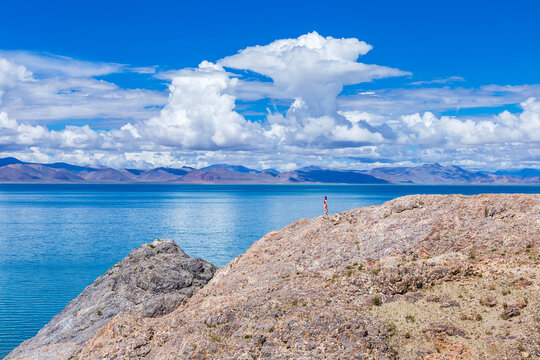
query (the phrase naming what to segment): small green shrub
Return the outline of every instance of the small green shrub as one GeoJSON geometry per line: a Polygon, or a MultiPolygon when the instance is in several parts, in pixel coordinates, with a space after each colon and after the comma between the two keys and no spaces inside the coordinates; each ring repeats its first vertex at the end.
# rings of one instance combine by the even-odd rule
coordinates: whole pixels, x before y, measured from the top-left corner
{"type": "Polygon", "coordinates": [[[209,335],[210,339],[218,343],[221,343],[222,342],[222,338],[218,335],[213,334],[209,335]]]}
{"type": "Polygon", "coordinates": [[[411,315],[406,315],[405,318],[407,322],[414,323],[415,321],[415,317],[411,315]]]}
{"type": "Polygon", "coordinates": [[[372,301],[375,306],[380,306],[382,304],[382,300],[380,296],[378,295],[377,295],[373,297],[372,301]]]}
{"type": "Polygon", "coordinates": [[[395,323],[394,322],[390,322],[389,325],[390,335],[392,336],[396,335],[397,332],[397,328],[395,323]]]}

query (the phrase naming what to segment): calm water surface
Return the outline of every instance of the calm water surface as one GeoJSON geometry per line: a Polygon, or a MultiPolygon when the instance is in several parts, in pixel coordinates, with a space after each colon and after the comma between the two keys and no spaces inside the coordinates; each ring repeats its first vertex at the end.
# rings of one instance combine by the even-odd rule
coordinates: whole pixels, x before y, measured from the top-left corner
{"type": "Polygon", "coordinates": [[[158,238],[172,238],[191,256],[200,257],[220,266],[246,250],[253,242],[268,232],[282,227],[299,218],[321,216],[323,195],[328,196],[329,212],[337,212],[362,206],[379,204],[396,197],[414,193],[435,194],[461,193],[468,194],[504,192],[509,193],[540,193],[540,186],[463,186],[357,185],[338,186],[316,185],[107,185],[32,185],[0,185],[0,359],[24,340],[31,337],[71,300],[96,278],[125,256],[134,248],[158,238]]]}

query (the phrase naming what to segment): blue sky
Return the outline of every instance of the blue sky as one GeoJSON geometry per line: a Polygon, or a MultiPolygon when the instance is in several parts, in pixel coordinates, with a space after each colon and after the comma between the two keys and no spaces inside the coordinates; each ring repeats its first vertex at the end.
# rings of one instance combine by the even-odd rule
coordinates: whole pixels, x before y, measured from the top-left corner
{"type": "MultiPolygon", "coordinates": [[[[355,168],[440,161],[472,168],[539,167],[537,107],[540,100],[540,27],[537,21],[540,5],[537,1],[500,2],[430,1],[274,1],[261,4],[245,1],[225,2],[145,1],[116,2],[104,1],[7,1],[2,2],[3,19],[0,23],[0,59],[5,58],[3,79],[0,71],[0,112],[6,120],[0,127],[0,152],[32,160],[104,163],[111,166],[202,165],[217,162],[241,163],[259,168],[269,166],[284,169],[314,163],[325,166],[355,168]],[[351,39],[373,46],[367,50],[359,45],[357,62],[381,67],[383,73],[366,75],[350,61],[348,70],[331,70],[348,55],[349,42],[338,43],[339,51],[324,39],[322,46],[335,51],[329,66],[326,58],[308,61],[322,70],[302,73],[303,67],[289,66],[283,71],[270,66],[255,63],[267,49],[254,55],[232,58],[238,51],[271,45],[277,40],[298,39],[315,31],[320,38],[351,39]],[[187,101],[194,83],[211,79],[221,86],[213,102],[187,101]],[[194,70],[204,60],[223,68],[194,70]],[[173,90],[169,87],[176,82],[182,83],[173,90]],[[330,101],[319,109],[318,103],[330,101]],[[313,79],[328,70],[329,74],[313,79]]],[[[305,54],[281,52],[272,62],[305,54]]],[[[208,89],[198,88],[199,96],[209,96],[208,89]]]]}
{"type": "Polygon", "coordinates": [[[0,43],[3,49],[42,51],[95,61],[123,63],[139,66],[157,65],[172,69],[197,66],[203,58],[212,62],[248,46],[269,43],[277,39],[296,37],[314,30],[327,36],[342,37],[355,37],[374,45],[376,50],[365,57],[365,62],[380,63],[412,71],[416,77],[429,79],[460,74],[473,86],[489,83],[519,84],[540,82],[540,57],[538,16],[540,9],[539,1],[332,1],[274,1],[256,5],[251,1],[210,1],[206,2],[180,1],[98,1],[8,1],[2,3],[4,16],[0,25],[0,43]]]}

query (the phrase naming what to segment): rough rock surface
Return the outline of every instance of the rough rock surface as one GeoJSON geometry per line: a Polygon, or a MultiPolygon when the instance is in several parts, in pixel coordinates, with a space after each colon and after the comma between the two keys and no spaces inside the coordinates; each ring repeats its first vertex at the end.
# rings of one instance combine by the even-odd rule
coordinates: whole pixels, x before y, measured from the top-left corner
{"type": "Polygon", "coordinates": [[[155,319],[131,312],[118,315],[87,341],[77,355],[77,359],[276,359],[350,359],[512,359],[540,357],[540,302],[539,291],[540,195],[503,195],[488,194],[475,196],[448,195],[414,196],[399,198],[379,206],[357,209],[314,219],[302,219],[278,231],[271,232],[255,243],[244,253],[217,271],[213,279],[183,305],[167,315],[155,319]],[[507,309],[520,309],[506,316],[507,309]]]}
{"type": "Polygon", "coordinates": [[[55,316],[35,337],[24,342],[9,355],[8,359],[19,356],[41,359],[46,358],[68,358],[77,353],[84,344],[102,327],[112,320],[115,315],[122,313],[129,312],[141,317],[159,317],[171,312],[181,305],[212,278],[216,270],[215,266],[203,260],[189,257],[171,240],[156,240],[134,250],[125,258],[115,265],[88,287],[76,298],[69,303],[63,311],[55,316]]]}

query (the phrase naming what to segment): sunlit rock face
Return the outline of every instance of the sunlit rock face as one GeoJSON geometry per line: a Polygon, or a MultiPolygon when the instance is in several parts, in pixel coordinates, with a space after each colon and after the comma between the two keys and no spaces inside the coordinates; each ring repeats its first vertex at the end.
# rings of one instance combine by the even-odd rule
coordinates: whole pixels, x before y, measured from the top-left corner
{"type": "Polygon", "coordinates": [[[54,356],[68,355],[79,350],[97,331],[112,320],[117,314],[129,312],[142,317],[159,317],[171,312],[181,305],[211,279],[216,270],[215,266],[203,260],[189,257],[171,240],[156,240],[134,250],[125,258],[115,265],[88,287],[75,299],[70,302],[62,312],[58,314],[33,338],[23,343],[10,354],[8,358],[19,356],[27,357],[54,356]]]}
{"type": "MultiPolygon", "coordinates": [[[[69,343],[38,348],[20,358],[45,358],[45,354],[54,354],[58,359],[67,354],[83,359],[143,358],[150,359],[277,359],[333,359],[350,358],[373,359],[444,359],[515,358],[539,356],[537,322],[540,315],[539,283],[540,195],[504,194],[487,194],[474,196],[450,195],[413,195],[396,199],[379,206],[361,208],[312,219],[301,219],[280,230],[271,232],[252,245],[247,251],[216,272],[212,280],[185,303],[166,315],[156,317],[143,311],[128,311],[116,316],[82,344],[69,343]]],[[[154,272],[148,269],[150,279],[154,272]]]]}

